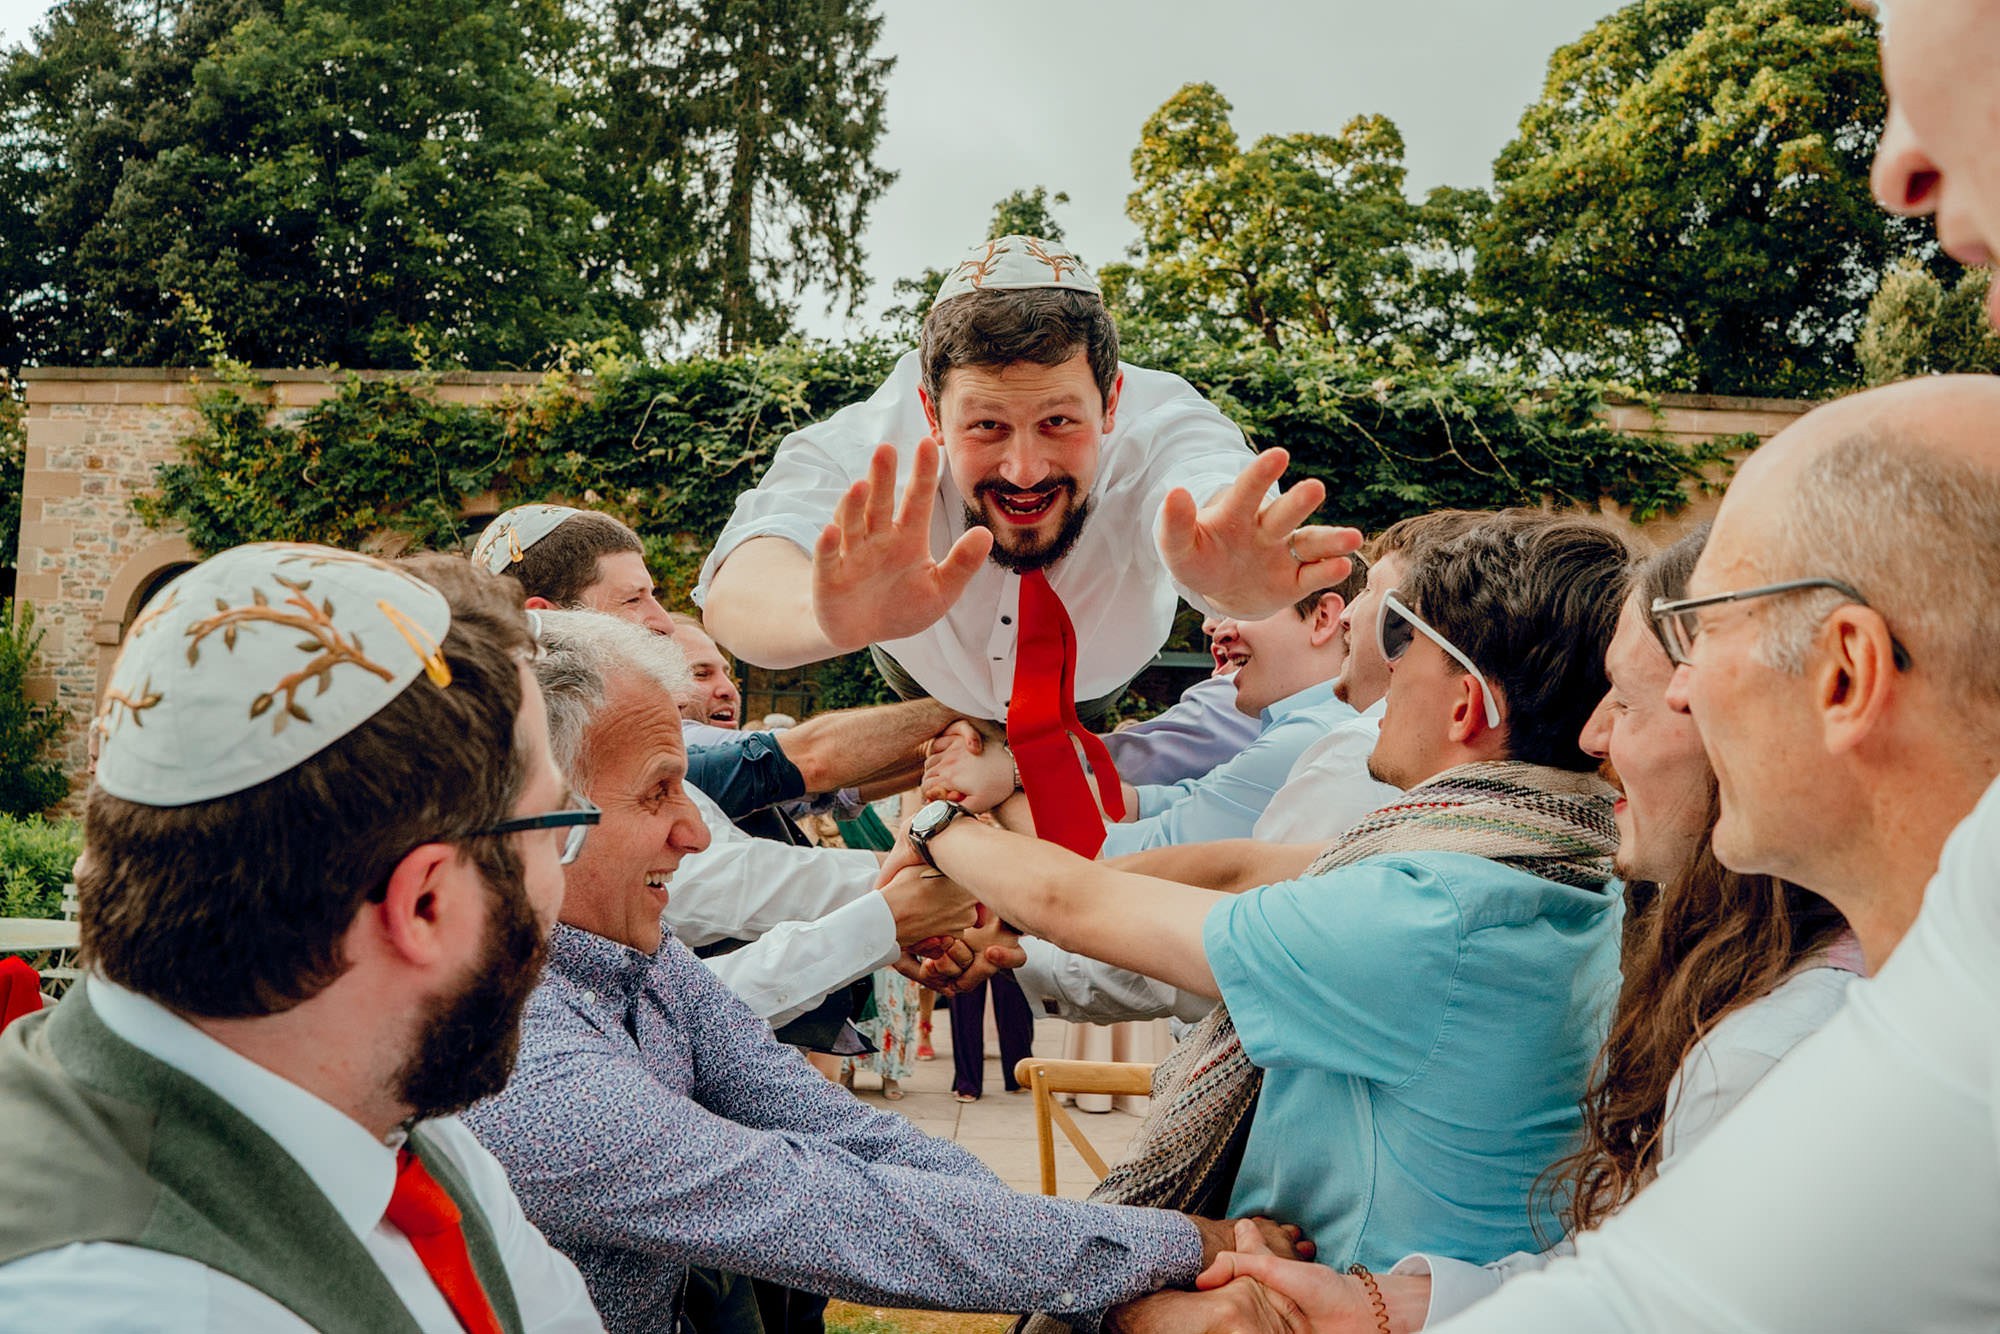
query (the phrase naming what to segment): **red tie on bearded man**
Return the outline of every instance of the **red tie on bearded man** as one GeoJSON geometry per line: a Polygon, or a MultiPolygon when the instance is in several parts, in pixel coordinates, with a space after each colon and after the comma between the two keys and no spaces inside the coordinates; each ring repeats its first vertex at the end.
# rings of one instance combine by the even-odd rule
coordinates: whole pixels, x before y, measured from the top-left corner
{"type": "Polygon", "coordinates": [[[386,1220],[406,1234],[423,1265],[448,1302],[467,1334],[503,1334],[502,1327],[473,1267],[461,1225],[461,1214],[456,1204],[407,1147],[399,1152],[397,1178],[386,1213],[386,1220]]]}
{"type": "Polygon", "coordinates": [[[1105,838],[1105,827],[1071,738],[1082,747],[1096,777],[1104,814],[1115,820],[1124,816],[1122,786],[1107,749],[1079,720],[1075,708],[1076,637],[1064,606],[1040,570],[1021,575],[1018,607],[1020,622],[1013,687],[1008,709],[1007,737],[1039,836],[1086,857],[1095,857],[1105,838]]]}

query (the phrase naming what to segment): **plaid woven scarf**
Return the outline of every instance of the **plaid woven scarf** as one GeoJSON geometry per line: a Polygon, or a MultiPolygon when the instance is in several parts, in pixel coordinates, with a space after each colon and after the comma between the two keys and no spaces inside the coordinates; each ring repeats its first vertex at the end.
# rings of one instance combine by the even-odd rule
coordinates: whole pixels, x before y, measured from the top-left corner
{"type": "MultiPolygon", "coordinates": [[[[1563,884],[1598,890],[1613,877],[1611,859],[1618,843],[1611,788],[1598,776],[1517,762],[1483,762],[1456,767],[1413,787],[1397,802],[1366,817],[1329,846],[1304,873],[1312,876],[1380,854],[1448,852],[1476,855],[1563,884]]],[[[1248,1060],[1225,1005],[1219,1005],[1181,1041],[1154,1073],[1151,1108],[1127,1159],[1115,1167],[1088,1198],[1094,1202],[1163,1207],[1216,1218],[1225,1212],[1263,1073],[1248,1060]]],[[[1036,1315],[1021,1324],[1027,1334],[1056,1334],[1066,1326],[1051,1316],[1036,1315]]]]}

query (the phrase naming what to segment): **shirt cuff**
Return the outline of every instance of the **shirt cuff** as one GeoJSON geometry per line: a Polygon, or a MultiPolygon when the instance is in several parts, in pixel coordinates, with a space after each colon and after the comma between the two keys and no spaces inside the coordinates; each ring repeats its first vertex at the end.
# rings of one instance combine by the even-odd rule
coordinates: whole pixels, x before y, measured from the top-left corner
{"type": "Polygon", "coordinates": [[[771,515],[742,525],[729,527],[719,536],[699,572],[697,584],[689,595],[698,607],[705,607],[706,598],[714,576],[728,556],[743,543],[759,537],[781,537],[793,543],[810,559],[820,534],[831,517],[830,512],[825,519],[817,521],[802,515],[771,515]]]}
{"type": "Polygon", "coordinates": [[[1429,1276],[1431,1280],[1430,1296],[1424,1327],[1428,1328],[1467,1309],[1500,1289],[1505,1276],[1492,1269],[1447,1257],[1419,1253],[1407,1256],[1395,1264],[1388,1273],[1398,1276],[1429,1276]]]}

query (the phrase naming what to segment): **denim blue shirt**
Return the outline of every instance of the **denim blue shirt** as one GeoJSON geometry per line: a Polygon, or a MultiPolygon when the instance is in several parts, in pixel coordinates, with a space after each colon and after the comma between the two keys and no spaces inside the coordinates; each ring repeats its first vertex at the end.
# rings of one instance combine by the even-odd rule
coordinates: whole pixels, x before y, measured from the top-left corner
{"type": "Polygon", "coordinates": [[[1305,749],[1338,724],[1358,717],[1356,710],[1334,697],[1332,681],[1323,681],[1269,706],[1260,713],[1261,728],[1254,743],[1199,777],[1167,785],[1137,787],[1137,820],[1109,825],[1101,856],[1108,857],[1157,847],[1251,836],[1256,822],[1305,749]]]}
{"type": "Polygon", "coordinates": [[[671,1331],[687,1265],[712,1266],[864,1303],[987,1311],[1083,1311],[1191,1280],[1200,1267],[1201,1241],[1191,1222],[1177,1214],[1016,1193],[961,1147],[920,1132],[901,1116],[871,1109],[809,1067],[671,935],[651,957],[573,927],[556,927],[546,977],[529,1000],[517,1071],[502,1094],[466,1112],[464,1120],[505,1168],[530,1220],[577,1264],[610,1331],[671,1331]]]}

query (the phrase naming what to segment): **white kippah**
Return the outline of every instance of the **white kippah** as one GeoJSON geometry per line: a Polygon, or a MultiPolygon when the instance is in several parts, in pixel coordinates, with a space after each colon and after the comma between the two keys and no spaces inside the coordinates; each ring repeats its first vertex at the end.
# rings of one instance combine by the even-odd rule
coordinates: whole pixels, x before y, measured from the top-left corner
{"type": "Polygon", "coordinates": [[[386,563],[360,554],[304,544],[266,543],[232,548],[183,573],[152,598],[131,625],[94,725],[102,741],[94,782],[110,795],[148,806],[177,807],[243,791],[299,765],[373,716],[423,673],[441,688],[452,679],[439,646],[452,624],[449,603],[438,590],[386,563]]]}
{"type": "Polygon", "coordinates": [[[569,518],[589,511],[553,504],[529,504],[512,508],[497,516],[483,531],[473,547],[471,560],[494,574],[502,573],[510,564],[521,559],[524,552],[569,518]]]}
{"type": "Polygon", "coordinates": [[[1061,288],[1101,296],[1100,289],[1090,270],[1062,244],[1022,235],[1009,235],[975,245],[947,275],[934,298],[932,309],[950,299],[976,291],[1039,288],[1061,288]]]}

